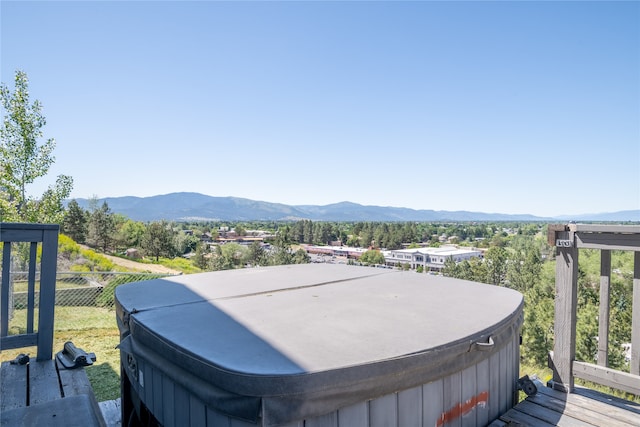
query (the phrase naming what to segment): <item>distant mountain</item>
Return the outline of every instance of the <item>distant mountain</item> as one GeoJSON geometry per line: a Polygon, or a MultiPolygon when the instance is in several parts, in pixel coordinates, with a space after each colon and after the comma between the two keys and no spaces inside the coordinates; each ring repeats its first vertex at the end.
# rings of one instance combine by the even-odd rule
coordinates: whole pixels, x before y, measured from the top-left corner
{"type": "Polygon", "coordinates": [[[626,221],[640,222],[640,210],[627,210],[625,211],[607,213],[586,214],[570,216],[572,215],[565,215],[554,218],[556,219],[574,221],[620,222],[628,222],[626,221]]]}
{"type": "MultiPolygon", "coordinates": [[[[134,220],[141,221],[167,220],[172,221],[218,220],[231,221],[268,220],[295,220],[306,219],[318,221],[546,221],[558,220],[562,218],[546,218],[529,215],[517,215],[460,211],[413,210],[409,208],[366,206],[350,202],[342,202],[323,206],[309,205],[291,206],[282,204],[232,197],[215,197],[196,193],[183,192],[149,197],[119,197],[98,199],[99,204],[106,201],[112,212],[122,214],[134,220]]],[[[600,221],[617,221],[640,220],[640,211],[627,211],[602,215],[609,215],[613,218],[619,214],[621,219],[604,219],[600,221]]],[[[87,209],[89,205],[89,199],[75,199],[80,206],[87,209]]],[[[573,220],[588,220],[588,218],[572,217],[573,220]]],[[[595,221],[599,219],[589,219],[595,221]]]]}

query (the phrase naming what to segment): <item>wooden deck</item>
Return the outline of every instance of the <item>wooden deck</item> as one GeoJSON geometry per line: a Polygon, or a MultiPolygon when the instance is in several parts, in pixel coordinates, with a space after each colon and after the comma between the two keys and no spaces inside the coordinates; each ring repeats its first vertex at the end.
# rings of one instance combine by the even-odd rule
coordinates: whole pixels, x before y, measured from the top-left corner
{"type": "Polygon", "coordinates": [[[562,426],[571,427],[584,426],[619,427],[640,426],[640,404],[616,398],[585,388],[576,386],[574,393],[567,394],[545,386],[540,382],[536,380],[537,394],[528,397],[491,424],[491,427],[512,426],[562,426]]]}
{"type": "Polygon", "coordinates": [[[67,427],[106,426],[83,368],[68,370],[54,360],[37,361],[32,358],[28,364],[20,365],[3,362],[0,366],[0,380],[2,384],[0,388],[0,426],[4,427],[33,426],[62,426],[67,427]]]}

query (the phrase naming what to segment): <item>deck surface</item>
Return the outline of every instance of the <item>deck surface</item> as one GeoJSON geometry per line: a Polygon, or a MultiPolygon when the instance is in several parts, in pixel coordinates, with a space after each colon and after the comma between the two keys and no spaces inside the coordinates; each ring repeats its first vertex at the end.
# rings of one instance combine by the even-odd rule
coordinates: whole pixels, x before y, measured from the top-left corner
{"type": "Polygon", "coordinates": [[[521,426],[564,426],[568,427],[583,426],[619,427],[640,426],[640,404],[620,399],[585,388],[577,387],[574,393],[566,394],[547,387],[540,382],[536,380],[537,394],[528,397],[491,424],[492,427],[520,425],[521,426]]]}
{"type": "Polygon", "coordinates": [[[31,359],[27,365],[17,365],[4,362],[0,365],[0,380],[3,384],[0,388],[0,427],[35,426],[101,426],[105,425],[93,392],[83,369],[66,370],[54,360],[38,361],[31,359]]]}

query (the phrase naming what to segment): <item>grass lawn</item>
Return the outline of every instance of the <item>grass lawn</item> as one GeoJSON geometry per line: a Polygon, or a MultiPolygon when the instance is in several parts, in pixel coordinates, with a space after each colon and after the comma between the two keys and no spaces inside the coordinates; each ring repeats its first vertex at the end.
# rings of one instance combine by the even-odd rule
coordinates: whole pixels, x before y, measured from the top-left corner
{"type": "MultiPolygon", "coordinates": [[[[87,282],[81,279],[77,279],[72,281],[66,280],[58,280],[56,283],[56,289],[68,289],[73,288],[86,287],[90,285],[87,282]]],[[[14,286],[13,291],[16,292],[28,292],[28,281],[15,281],[13,285],[14,286]]],[[[36,290],[39,285],[40,284],[36,283],[36,290]]]]}
{"type": "MultiPolygon", "coordinates": [[[[116,323],[114,310],[96,307],[66,307],[56,306],[55,321],[54,344],[53,350],[54,354],[62,350],[66,341],[71,341],[78,347],[86,351],[96,353],[97,361],[91,366],[85,369],[98,401],[111,400],[120,397],[120,367],[119,351],[115,348],[119,343],[119,333],[116,323]]],[[[34,357],[37,352],[36,347],[20,348],[0,352],[0,361],[13,360],[19,353],[27,353],[34,357]]],[[[14,333],[21,328],[15,325],[25,325],[26,310],[17,310],[10,326],[14,333]]]]}

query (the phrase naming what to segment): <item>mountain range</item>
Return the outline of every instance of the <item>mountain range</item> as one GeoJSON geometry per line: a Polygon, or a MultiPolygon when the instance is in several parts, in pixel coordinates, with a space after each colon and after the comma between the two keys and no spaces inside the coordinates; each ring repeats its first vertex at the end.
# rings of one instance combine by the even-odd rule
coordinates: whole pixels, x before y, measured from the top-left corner
{"type": "MultiPolygon", "coordinates": [[[[350,202],[343,202],[321,206],[313,205],[289,205],[232,197],[217,197],[191,192],[180,192],[148,197],[110,197],[98,199],[99,206],[106,202],[112,212],[121,214],[133,220],[144,221],[166,220],[171,221],[243,221],[260,220],[279,221],[307,219],[317,221],[504,221],[614,221],[619,222],[640,221],[640,210],[635,210],[607,213],[557,217],[541,217],[525,214],[509,214],[456,211],[419,210],[397,207],[366,206],[350,202]]],[[[75,199],[82,208],[89,209],[90,199],[75,199]]]]}

